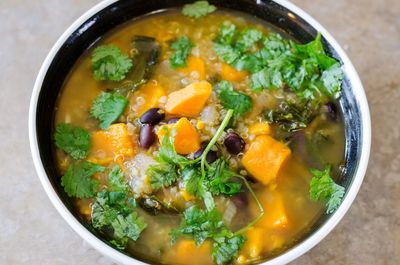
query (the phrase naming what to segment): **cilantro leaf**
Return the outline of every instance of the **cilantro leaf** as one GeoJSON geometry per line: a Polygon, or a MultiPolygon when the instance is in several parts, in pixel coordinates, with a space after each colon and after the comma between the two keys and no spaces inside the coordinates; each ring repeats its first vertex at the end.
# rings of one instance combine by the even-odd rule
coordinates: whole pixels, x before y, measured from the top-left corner
{"type": "Polygon", "coordinates": [[[183,36],[178,38],[171,44],[171,48],[176,51],[174,53],[170,58],[169,61],[170,61],[170,65],[174,68],[186,67],[187,65],[187,59],[189,55],[191,50],[194,46],[190,39],[186,36],[183,36]]]}
{"type": "Polygon", "coordinates": [[[128,184],[126,183],[125,176],[119,165],[115,165],[111,170],[109,173],[109,189],[115,192],[122,192],[127,193],[128,191],[128,184]]]}
{"type": "Polygon", "coordinates": [[[216,10],[216,8],[214,5],[210,5],[207,1],[196,1],[195,3],[189,4],[184,5],[183,9],[182,10],[182,14],[189,17],[198,18],[206,16],[216,10]]]}
{"type": "Polygon", "coordinates": [[[237,48],[242,51],[245,51],[253,47],[258,41],[262,40],[263,36],[262,32],[256,29],[252,28],[245,28],[240,34],[237,40],[236,45],[237,48]]]}
{"type": "Polygon", "coordinates": [[[90,133],[86,130],[82,128],[68,124],[62,123],[57,126],[54,137],[55,137],[55,142],[56,146],[64,151],[68,154],[75,159],[82,159],[86,157],[88,153],[90,146],[90,133]]]}
{"type": "Polygon", "coordinates": [[[240,51],[234,48],[229,45],[227,45],[219,43],[214,43],[214,47],[213,45],[214,50],[216,53],[222,60],[223,61],[229,64],[233,64],[241,55],[240,51]]]}
{"type": "Polygon", "coordinates": [[[315,169],[309,169],[313,175],[313,177],[310,182],[310,198],[315,201],[321,201],[326,203],[327,208],[326,213],[331,213],[335,211],[340,205],[345,192],[345,188],[339,185],[334,182],[330,175],[331,168],[332,167],[328,166],[322,171],[315,169]]]}
{"type": "Polygon", "coordinates": [[[176,171],[176,169],[175,165],[167,163],[163,162],[165,163],[158,163],[154,165],[149,166],[146,173],[150,178],[150,184],[153,190],[158,190],[164,187],[168,187],[170,186],[175,182],[176,182],[179,176],[176,171]]]}
{"type": "Polygon", "coordinates": [[[113,238],[110,242],[118,248],[121,249],[125,249],[129,239],[136,241],[147,225],[132,209],[132,204],[128,204],[127,194],[120,192],[110,192],[103,190],[97,194],[96,200],[92,207],[92,226],[98,229],[112,228],[113,232],[113,238]]]}
{"type": "Polygon", "coordinates": [[[93,102],[90,112],[92,116],[100,121],[100,128],[104,130],[108,129],[111,124],[117,120],[124,111],[128,103],[128,100],[117,92],[102,92],[93,102]]]}
{"type": "Polygon", "coordinates": [[[173,130],[170,137],[169,130],[164,126],[165,134],[162,140],[162,144],[156,157],[157,164],[152,165],[146,170],[146,174],[150,177],[150,184],[153,189],[157,190],[163,187],[167,187],[172,185],[180,177],[177,173],[178,168],[184,169],[183,168],[190,163],[188,158],[178,155],[174,147],[174,137],[175,131],[173,130]]]}
{"type": "Polygon", "coordinates": [[[271,34],[265,35],[259,30],[252,28],[247,28],[241,31],[237,31],[235,26],[223,24],[220,29],[216,39],[214,41],[214,50],[220,59],[234,67],[238,70],[245,70],[251,73],[251,88],[256,91],[264,89],[275,89],[282,88],[286,85],[300,97],[313,100],[318,100],[323,97],[339,97],[343,75],[340,65],[336,60],[325,53],[322,43],[320,34],[312,41],[306,44],[299,44],[284,39],[278,34],[271,34]]]}
{"type": "Polygon", "coordinates": [[[78,163],[74,163],[70,165],[66,173],[61,179],[61,184],[64,188],[65,191],[70,197],[85,198],[93,197],[96,193],[98,188],[98,181],[91,178],[91,176],[98,172],[102,172],[106,169],[99,165],[85,161],[78,163]]]}
{"type": "Polygon", "coordinates": [[[225,25],[227,24],[222,24],[220,28],[217,36],[215,40],[215,42],[220,44],[227,45],[232,45],[237,34],[237,28],[235,24],[231,24],[225,25]]]}
{"type": "Polygon", "coordinates": [[[218,96],[221,101],[222,106],[226,109],[230,109],[234,110],[234,116],[233,123],[235,124],[237,118],[244,115],[248,113],[252,110],[253,106],[252,99],[247,95],[241,92],[233,90],[233,84],[227,81],[222,81],[215,85],[218,96]]]}
{"type": "Polygon", "coordinates": [[[92,56],[92,65],[94,77],[97,80],[104,80],[119,81],[123,80],[133,65],[132,61],[127,55],[123,54],[119,48],[114,46],[109,46],[103,45],[98,47],[93,51],[92,56]]]}
{"type": "Polygon", "coordinates": [[[239,251],[243,246],[246,240],[245,236],[239,235],[234,235],[231,231],[225,230],[218,235],[214,237],[212,252],[212,256],[217,264],[226,264],[230,262],[232,258],[236,256],[239,251]]]}
{"type": "Polygon", "coordinates": [[[223,159],[219,159],[211,164],[209,169],[207,173],[207,184],[212,195],[218,195],[222,194],[226,195],[231,196],[240,192],[242,186],[241,182],[236,182],[231,179],[237,174],[230,170],[229,167],[223,159]]]}
{"type": "Polygon", "coordinates": [[[336,98],[338,98],[340,93],[341,85],[341,81],[343,78],[343,72],[340,67],[340,63],[336,63],[322,73],[321,78],[325,88],[327,89],[327,94],[332,95],[336,98]]]}
{"type": "Polygon", "coordinates": [[[186,209],[183,214],[183,218],[182,222],[178,228],[171,231],[171,240],[174,244],[180,236],[185,236],[194,239],[196,245],[199,246],[204,243],[204,241],[208,239],[212,240],[212,255],[217,264],[225,264],[231,261],[236,256],[243,245],[245,240],[244,236],[236,235],[227,228],[223,222],[221,217],[215,207],[209,211],[204,211],[195,206],[191,207],[186,209]]]}

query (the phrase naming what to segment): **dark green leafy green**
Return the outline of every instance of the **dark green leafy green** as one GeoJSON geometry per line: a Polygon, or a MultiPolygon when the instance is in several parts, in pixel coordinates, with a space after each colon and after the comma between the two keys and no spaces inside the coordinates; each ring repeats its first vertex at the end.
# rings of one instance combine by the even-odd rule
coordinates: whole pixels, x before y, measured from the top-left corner
{"type": "Polygon", "coordinates": [[[171,44],[171,49],[175,50],[175,51],[168,61],[170,61],[170,65],[174,68],[186,67],[187,65],[187,59],[189,55],[191,50],[194,46],[189,37],[185,36],[182,36],[178,38],[171,44]]]}
{"type": "Polygon", "coordinates": [[[197,18],[204,17],[213,12],[217,9],[214,5],[210,5],[207,1],[196,1],[195,3],[189,4],[184,5],[183,9],[182,10],[182,14],[189,17],[197,18]]]}
{"type": "Polygon", "coordinates": [[[234,111],[233,124],[235,124],[238,118],[248,113],[252,110],[253,105],[251,97],[241,92],[233,90],[233,84],[227,81],[222,81],[215,85],[215,89],[222,104],[225,109],[231,109],[234,111]]]}
{"type": "MultiPolygon", "coordinates": [[[[299,98],[293,98],[282,101],[277,108],[269,110],[264,114],[268,122],[274,124],[278,124],[278,130],[277,134],[283,136],[290,136],[293,132],[305,129],[316,116],[319,110],[319,106],[316,101],[306,100],[299,98]]],[[[284,137],[278,137],[281,138],[286,138],[284,137]]]]}
{"type": "Polygon", "coordinates": [[[64,188],[65,192],[71,197],[83,198],[87,198],[95,196],[98,188],[98,181],[91,178],[91,176],[98,172],[102,172],[106,169],[99,165],[87,161],[84,161],[71,164],[65,174],[61,179],[61,184],[64,188]]]}
{"type": "Polygon", "coordinates": [[[69,124],[61,123],[56,127],[55,136],[54,134],[55,142],[56,146],[64,151],[68,154],[75,159],[82,159],[86,157],[88,153],[90,146],[90,133],[86,130],[80,127],[74,126],[69,124]]]}
{"type": "Polygon", "coordinates": [[[184,211],[182,223],[178,228],[171,231],[171,240],[174,244],[179,237],[183,236],[193,238],[197,246],[200,246],[207,239],[212,240],[212,256],[217,264],[226,264],[236,257],[239,251],[245,242],[245,237],[241,235],[236,235],[225,226],[219,213],[215,208],[209,211],[204,211],[195,206],[192,206],[184,211]]]}
{"type": "Polygon", "coordinates": [[[324,202],[327,207],[326,213],[331,213],[335,211],[340,205],[345,192],[345,188],[339,185],[334,182],[330,175],[331,171],[331,166],[326,166],[326,168],[322,171],[315,169],[310,169],[311,174],[312,172],[313,177],[310,182],[310,197],[312,200],[324,202]]]}
{"type": "Polygon", "coordinates": [[[147,82],[151,76],[157,63],[159,59],[159,55],[161,51],[160,45],[155,38],[144,36],[137,35],[133,37],[131,44],[132,58],[134,62],[134,66],[130,72],[127,76],[130,82],[127,82],[128,90],[135,90],[141,85],[147,82]]]}
{"type": "Polygon", "coordinates": [[[92,116],[100,121],[100,128],[105,130],[108,129],[111,124],[117,120],[124,111],[128,103],[128,99],[116,92],[103,92],[98,95],[92,104],[91,110],[90,112],[92,116]]]}
{"type": "Polygon", "coordinates": [[[133,66],[132,60],[127,55],[123,54],[119,48],[114,46],[109,46],[104,45],[96,47],[92,54],[92,65],[94,77],[97,80],[101,80],[120,81],[124,79],[126,75],[133,66]]]}

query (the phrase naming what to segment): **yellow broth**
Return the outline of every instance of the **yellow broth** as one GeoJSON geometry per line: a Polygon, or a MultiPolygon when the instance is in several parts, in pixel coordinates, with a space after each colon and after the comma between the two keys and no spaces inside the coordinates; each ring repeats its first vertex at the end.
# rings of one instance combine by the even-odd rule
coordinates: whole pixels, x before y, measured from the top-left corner
{"type": "MultiPolygon", "coordinates": [[[[260,21],[244,14],[218,11],[198,20],[186,17],[175,11],[168,12],[144,17],[125,24],[100,39],[94,46],[109,44],[117,46],[125,53],[130,53],[130,44],[134,34],[155,37],[162,47],[160,59],[151,78],[164,88],[166,94],[184,87],[197,79],[197,75],[189,75],[171,68],[168,59],[171,54],[169,42],[182,35],[187,35],[195,45],[190,54],[204,59],[207,79],[221,73],[221,62],[213,50],[212,45],[220,24],[228,20],[234,23],[241,28],[252,26],[264,32],[274,31],[271,27],[260,21]]],[[[276,181],[266,187],[258,182],[252,185],[264,206],[266,219],[283,209],[286,219],[272,225],[264,226],[249,237],[238,257],[232,262],[240,264],[262,261],[277,255],[289,247],[306,233],[323,213],[324,209],[321,203],[311,201],[309,197],[309,182],[311,178],[308,168],[316,159],[312,157],[305,158],[297,148],[292,148],[292,155],[280,171],[276,181]],[[261,237],[257,238],[257,234],[262,233],[261,237]]],[[[153,216],[142,210],[138,210],[140,215],[147,222],[147,227],[136,242],[130,241],[126,251],[133,256],[157,263],[174,264],[212,264],[211,255],[207,246],[195,248],[189,244],[180,248],[170,243],[169,231],[180,224],[179,215],[160,214],[153,216]]],[[[91,55],[92,49],[88,49],[77,62],[66,80],[58,101],[55,124],[70,123],[84,128],[91,132],[99,130],[97,121],[90,117],[89,111],[93,100],[102,91],[122,86],[124,82],[114,82],[96,81],[92,76],[91,55]]],[[[254,105],[253,112],[239,121],[238,132],[247,142],[251,140],[247,127],[261,119],[263,109],[275,107],[285,92],[274,90],[266,90],[255,93],[249,87],[249,81],[247,77],[244,81],[235,83],[235,88],[243,91],[252,97],[254,105]]],[[[319,126],[324,126],[330,132],[331,142],[318,146],[323,162],[333,164],[336,169],[343,160],[344,144],[344,135],[342,122],[330,123],[323,116],[319,126]]],[[[127,110],[120,120],[131,124],[130,135],[136,154],[143,153],[151,157],[158,148],[157,144],[146,151],[138,146],[138,130],[134,126],[138,117],[132,114],[131,109],[137,102],[137,98],[130,102],[127,110]]],[[[244,226],[258,215],[254,201],[248,196],[248,205],[241,209],[237,209],[228,226],[234,230],[244,226]]],[[[74,199],[75,205],[78,212],[90,223],[92,199],[74,199]]],[[[177,195],[177,191],[158,192],[160,197],[173,200],[177,207],[185,207],[185,201],[177,195]]],[[[64,174],[71,160],[64,152],[57,150],[57,159],[60,173],[64,174]]],[[[217,123],[207,123],[201,132],[202,140],[210,140],[219,124],[221,117],[217,123]]],[[[228,198],[217,198],[217,205],[222,212],[231,204],[228,198]]],[[[206,106],[215,106],[216,110],[223,113],[213,92],[206,106]]],[[[240,159],[229,158],[232,168],[241,170],[240,159]]],[[[106,185],[100,173],[98,177],[102,187],[106,185]]],[[[125,157],[123,163],[129,162],[133,157],[125,157]]],[[[195,125],[200,118],[192,118],[191,120],[195,125]]],[[[159,105],[164,104],[161,97],[159,105]]]]}

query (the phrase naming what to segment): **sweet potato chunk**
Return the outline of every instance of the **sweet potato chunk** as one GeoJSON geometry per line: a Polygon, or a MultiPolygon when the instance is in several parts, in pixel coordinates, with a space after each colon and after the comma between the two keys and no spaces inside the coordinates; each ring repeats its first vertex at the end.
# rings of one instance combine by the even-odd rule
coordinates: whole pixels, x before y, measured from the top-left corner
{"type": "Polygon", "coordinates": [[[114,161],[118,162],[119,159],[124,159],[124,157],[129,157],[134,155],[134,147],[130,136],[129,136],[126,124],[122,123],[118,123],[110,126],[108,130],[101,130],[93,132],[91,138],[91,148],[88,159],[89,161],[103,165],[106,165],[114,161]]]}
{"type": "Polygon", "coordinates": [[[169,94],[165,108],[166,112],[169,114],[180,115],[178,116],[193,117],[198,116],[205,104],[211,94],[212,90],[212,86],[209,82],[205,81],[199,81],[191,84],[184,88],[169,94]]]}
{"type": "Polygon", "coordinates": [[[171,250],[166,253],[163,259],[163,263],[176,264],[182,264],[203,265],[209,265],[213,264],[211,256],[211,241],[206,241],[198,247],[195,244],[194,240],[180,239],[176,244],[171,250]]]}
{"type": "Polygon", "coordinates": [[[194,56],[189,56],[187,60],[187,66],[183,68],[179,68],[178,71],[182,72],[189,76],[193,77],[198,80],[205,80],[206,76],[205,68],[205,64],[204,60],[198,57],[194,56]]]}
{"type": "Polygon", "coordinates": [[[252,125],[247,129],[249,129],[249,133],[257,136],[262,135],[267,135],[271,134],[271,129],[270,125],[266,122],[260,122],[252,125]]]}
{"type": "Polygon", "coordinates": [[[159,104],[159,100],[161,97],[166,95],[164,88],[158,84],[155,80],[152,80],[142,86],[130,97],[129,102],[130,100],[129,109],[133,111],[136,117],[140,117],[146,111],[151,108],[157,107],[159,104]]]}
{"type": "MultiPolygon", "coordinates": [[[[271,191],[268,189],[266,189],[257,193],[259,199],[264,208],[265,212],[263,218],[255,226],[268,229],[282,228],[288,226],[288,219],[285,206],[282,195],[276,191],[271,191]]],[[[254,214],[258,212],[258,208],[253,207],[254,214]]]]}
{"type": "Polygon", "coordinates": [[[267,236],[267,232],[265,229],[257,227],[252,227],[252,228],[247,231],[246,231],[245,235],[247,239],[242,250],[240,252],[242,256],[248,257],[253,259],[261,256],[263,250],[264,244],[266,234],[267,236]]]}
{"type": "Polygon", "coordinates": [[[284,144],[276,140],[269,136],[265,135],[260,135],[255,138],[250,144],[249,149],[245,153],[242,159],[242,163],[246,170],[258,180],[265,185],[269,185],[270,181],[276,178],[280,169],[291,153],[290,149],[284,144]]]}
{"type": "Polygon", "coordinates": [[[242,81],[247,77],[248,73],[245,71],[239,71],[229,65],[225,63],[222,63],[221,72],[221,76],[223,80],[225,80],[233,82],[238,82],[242,81]]]}
{"type": "MultiPolygon", "coordinates": [[[[197,151],[200,147],[200,138],[198,133],[194,126],[191,124],[187,118],[181,118],[174,124],[164,125],[168,128],[170,133],[171,133],[173,127],[175,130],[174,146],[177,153],[185,155],[197,151]]],[[[162,143],[162,140],[165,134],[164,126],[159,129],[157,133],[158,138],[160,143],[162,143]]]]}

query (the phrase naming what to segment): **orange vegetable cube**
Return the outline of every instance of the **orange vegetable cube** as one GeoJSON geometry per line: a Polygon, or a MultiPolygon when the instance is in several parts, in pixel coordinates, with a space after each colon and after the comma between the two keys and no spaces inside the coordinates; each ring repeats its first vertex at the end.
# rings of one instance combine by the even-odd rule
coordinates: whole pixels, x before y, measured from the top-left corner
{"type": "Polygon", "coordinates": [[[221,72],[221,76],[223,80],[225,80],[233,82],[238,82],[242,81],[247,77],[248,73],[245,71],[240,71],[229,65],[225,63],[222,63],[221,72]]]}
{"type": "Polygon", "coordinates": [[[205,64],[204,60],[199,57],[193,56],[189,56],[187,60],[187,66],[182,68],[179,68],[178,71],[181,72],[185,73],[187,75],[192,77],[196,76],[196,78],[194,79],[201,80],[205,80],[206,76],[205,68],[205,64]]]}
{"type": "MultiPolygon", "coordinates": [[[[280,192],[276,191],[271,191],[267,188],[257,193],[257,197],[258,197],[265,211],[264,215],[260,221],[256,223],[256,226],[262,228],[267,229],[271,229],[282,228],[287,227],[288,223],[288,219],[284,202],[283,198],[280,192]]],[[[252,212],[256,215],[259,211],[257,205],[252,205],[252,212]]]]}
{"type": "Polygon", "coordinates": [[[206,241],[198,247],[196,246],[194,240],[180,239],[173,248],[164,255],[163,259],[163,263],[173,264],[177,264],[177,265],[181,264],[202,265],[212,265],[213,263],[211,256],[211,241],[206,241]]]}
{"type": "Polygon", "coordinates": [[[264,243],[267,232],[265,229],[257,227],[251,227],[245,234],[247,240],[244,245],[242,250],[240,251],[240,255],[242,255],[251,259],[254,259],[260,257],[262,253],[264,247],[264,243]]]}
{"type": "Polygon", "coordinates": [[[130,104],[129,110],[134,112],[135,116],[139,117],[145,112],[151,108],[158,107],[160,98],[166,95],[164,88],[158,84],[156,80],[153,80],[143,85],[136,91],[132,95],[129,100],[130,104]]]}
{"type": "Polygon", "coordinates": [[[249,133],[257,136],[262,135],[267,135],[271,134],[271,129],[270,125],[266,122],[260,122],[252,125],[247,129],[249,129],[249,133]]]}
{"type": "Polygon", "coordinates": [[[182,154],[184,155],[192,153],[200,149],[200,144],[201,144],[199,135],[197,131],[187,118],[181,118],[174,124],[165,125],[158,130],[157,135],[160,143],[162,143],[163,138],[165,134],[165,130],[164,128],[166,125],[171,135],[172,128],[176,129],[175,130],[174,145],[175,149],[178,154],[182,154]]]}
{"type": "Polygon", "coordinates": [[[250,144],[249,148],[244,154],[242,159],[242,163],[246,170],[259,181],[265,185],[268,185],[272,180],[276,178],[281,167],[291,154],[291,150],[284,144],[274,139],[270,136],[266,135],[260,135],[255,138],[250,144]]]}
{"type": "Polygon", "coordinates": [[[205,81],[200,81],[191,84],[184,88],[169,94],[165,108],[167,113],[181,116],[192,117],[198,116],[210,96],[212,91],[212,86],[209,82],[205,81]]]}
{"type": "Polygon", "coordinates": [[[134,155],[134,147],[130,136],[128,132],[126,124],[122,123],[118,123],[110,126],[108,130],[100,130],[92,133],[91,140],[91,148],[88,159],[89,161],[100,164],[105,165],[115,161],[124,160],[125,157],[130,157],[134,155]]]}

